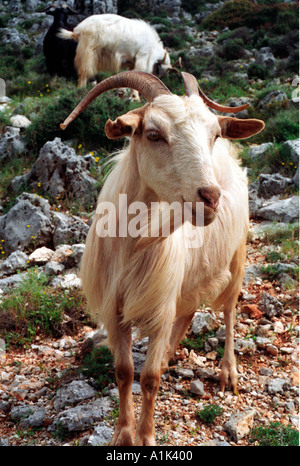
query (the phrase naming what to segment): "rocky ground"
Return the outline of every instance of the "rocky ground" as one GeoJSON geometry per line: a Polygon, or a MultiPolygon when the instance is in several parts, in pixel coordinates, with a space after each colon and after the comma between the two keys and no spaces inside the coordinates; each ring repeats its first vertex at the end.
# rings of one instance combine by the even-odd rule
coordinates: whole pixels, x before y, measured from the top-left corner
{"type": "MultiPolygon", "coordinates": [[[[186,345],[181,345],[167,373],[163,375],[156,405],[155,418],[158,444],[168,446],[233,445],[248,445],[252,426],[266,425],[275,420],[298,429],[299,390],[298,347],[299,320],[298,315],[298,293],[295,288],[287,290],[277,281],[270,281],[253,274],[253,263],[257,267],[265,261],[258,223],[253,224],[248,246],[246,273],[243,289],[239,299],[235,342],[239,376],[239,394],[235,395],[229,390],[221,394],[217,380],[220,369],[220,360],[215,349],[224,339],[223,314],[216,315],[205,309],[195,315],[189,336],[204,334],[213,329],[214,335],[206,340],[204,351],[194,351],[186,345]],[[218,405],[224,410],[211,425],[202,423],[195,414],[208,404],[218,405]]],[[[95,329],[83,325],[78,333],[55,340],[37,337],[35,342],[29,348],[18,350],[12,348],[1,356],[0,377],[0,444],[5,445],[108,445],[116,422],[118,393],[115,384],[109,385],[107,393],[102,397],[94,387],[93,380],[80,375],[76,370],[80,365],[80,355],[87,339],[96,335],[95,329]]],[[[134,353],[136,377],[133,390],[136,414],[141,410],[141,396],[138,378],[142,363],[145,357],[146,341],[139,342],[137,332],[134,337],[134,353]]],[[[73,279],[70,286],[79,286],[73,279]]]]}

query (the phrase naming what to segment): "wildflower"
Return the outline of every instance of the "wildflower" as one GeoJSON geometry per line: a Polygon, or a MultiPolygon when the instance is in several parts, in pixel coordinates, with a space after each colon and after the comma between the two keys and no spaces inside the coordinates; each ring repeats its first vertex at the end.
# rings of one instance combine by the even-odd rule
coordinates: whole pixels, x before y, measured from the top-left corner
{"type": "Polygon", "coordinates": [[[49,87],[49,84],[44,85],[47,87],[49,87]]]}
{"type": "Polygon", "coordinates": [[[78,149],[82,148],[82,144],[78,144],[78,149]]]}
{"type": "Polygon", "coordinates": [[[28,81],[28,84],[31,84],[31,81],[28,81]]]}
{"type": "Polygon", "coordinates": [[[27,225],[27,228],[30,228],[31,225],[27,225]]]}
{"type": "Polygon", "coordinates": [[[43,97],[43,94],[40,93],[40,97],[43,97]]]}
{"type": "Polygon", "coordinates": [[[285,165],[284,161],[283,163],[282,161],[282,165],[285,165]]]}
{"type": "Polygon", "coordinates": [[[99,161],[99,157],[95,157],[95,162],[98,162],[99,161]]]}
{"type": "Polygon", "coordinates": [[[40,181],[39,183],[38,181],[38,187],[42,186],[41,185],[40,181]]]}
{"type": "Polygon", "coordinates": [[[5,254],[5,252],[3,251],[0,252],[3,254],[5,254]]]}

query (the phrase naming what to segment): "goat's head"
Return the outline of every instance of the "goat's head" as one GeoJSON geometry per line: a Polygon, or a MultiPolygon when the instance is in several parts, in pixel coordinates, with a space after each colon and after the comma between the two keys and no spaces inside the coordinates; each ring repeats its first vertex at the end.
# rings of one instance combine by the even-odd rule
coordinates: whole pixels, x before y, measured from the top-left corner
{"type": "Polygon", "coordinates": [[[60,5],[61,4],[56,4],[56,3],[36,11],[40,13],[44,12],[48,15],[54,16],[54,20],[59,20],[63,22],[66,21],[68,16],[71,15],[79,14],[80,13],[71,8],[68,4],[64,3],[60,5]]]}
{"type": "Polygon", "coordinates": [[[168,52],[164,49],[164,57],[156,62],[153,67],[153,74],[159,77],[162,77],[171,72],[179,73],[177,67],[181,68],[182,66],[181,62],[181,58],[180,56],[172,66],[171,62],[170,57],[168,52]]]}
{"type": "Polygon", "coordinates": [[[136,159],[141,182],[155,194],[158,200],[169,202],[191,202],[193,207],[193,223],[196,222],[195,205],[199,201],[204,203],[204,224],[207,225],[213,221],[217,214],[221,189],[216,180],[212,166],[212,153],[217,137],[235,139],[247,138],[259,132],[265,127],[261,120],[251,119],[240,119],[216,115],[209,110],[208,106],[223,112],[237,112],[248,106],[234,107],[225,107],[215,103],[206,97],[199,88],[196,78],[188,73],[182,73],[186,90],[186,97],[174,96],[167,87],[155,76],[144,72],[128,71],[106,79],[98,84],[78,105],[60,127],[64,130],[92,100],[106,90],[121,87],[129,87],[137,90],[149,102],[143,107],[129,112],[119,117],[114,121],[108,120],[105,126],[106,135],[112,139],[131,137],[132,154],[136,159]]]}

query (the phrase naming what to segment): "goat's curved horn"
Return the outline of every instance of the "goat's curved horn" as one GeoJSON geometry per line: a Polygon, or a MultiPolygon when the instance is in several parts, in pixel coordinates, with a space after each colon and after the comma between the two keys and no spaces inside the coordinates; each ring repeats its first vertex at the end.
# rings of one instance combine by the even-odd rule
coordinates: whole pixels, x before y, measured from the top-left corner
{"type": "Polygon", "coordinates": [[[249,107],[249,103],[244,105],[236,107],[224,106],[217,103],[208,98],[203,92],[200,87],[198,83],[196,78],[192,75],[183,71],[181,74],[183,79],[186,93],[187,96],[191,96],[193,94],[199,95],[203,100],[209,107],[221,112],[228,113],[236,113],[241,111],[249,107]]]}
{"type": "Polygon", "coordinates": [[[53,5],[48,5],[48,6],[39,10],[36,10],[37,13],[45,12],[52,8],[56,8],[59,6],[56,4],[51,4],[53,5]]]}
{"type": "Polygon", "coordinates": [[[62,3],[62,7],[66,9],[67,9],[74,14],[79,14],[79,12],[71,8],[68,4],[64,3],[63,5],[62,3]]]}
{"type": "Polygon", "coordinates": [[[163,94],[171,95],[171,92],[159,78],[149,73],[138,71],[126,71],[110,77],[102,81],[93,88],[83,99],[60,126],[60,128],[64,130],[91,102],[98,96],[107,90],[125,87],[131,88],[137,90],[149,103],[156,97],[163,94]]]}
{"type": "Polygon", "coordinates": [[[178,71],[177,66],[178,68],[182,68],[182,60],[180,56],[176,61],[167,71],[167,73],[175,72],[177,74],[179,73],[179,69],[178,71]]]}

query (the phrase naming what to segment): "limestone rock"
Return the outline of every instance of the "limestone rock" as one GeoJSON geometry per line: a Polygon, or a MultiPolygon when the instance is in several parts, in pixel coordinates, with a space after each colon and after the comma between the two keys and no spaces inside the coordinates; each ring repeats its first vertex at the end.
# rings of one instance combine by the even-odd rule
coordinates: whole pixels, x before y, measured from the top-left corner
{"type": "Polygon", "coordinates": [[[226,422],[224,427],[228,433],[232,436],[234,441],[236,442],[244,437],[249,434],[252,428],[255,414],[254,410],[249,411],[240,412],[231,416],[228,422],[226,422]]]}

